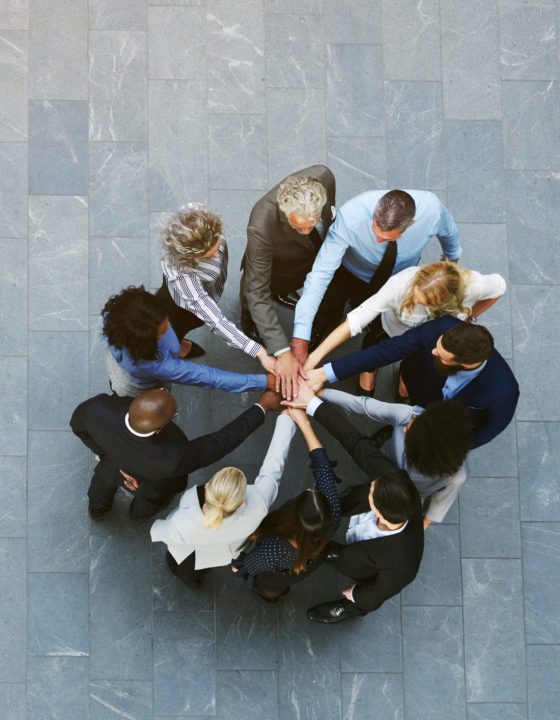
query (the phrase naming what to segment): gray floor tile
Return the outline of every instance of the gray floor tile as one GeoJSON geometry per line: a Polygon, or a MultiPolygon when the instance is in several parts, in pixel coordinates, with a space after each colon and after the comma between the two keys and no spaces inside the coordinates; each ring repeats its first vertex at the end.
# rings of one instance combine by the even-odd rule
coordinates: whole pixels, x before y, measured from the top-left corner
{"type": "Polygon", "coordinates": [[[527,720],[527,706],[523,704],[505,703],[469,703],[467,707],[467,720],[527,720]]]}
{"type": "Polygon", "coordinates": [[[560,544],[560,523],[522,523],[522,534],[525,610],[525,634],[528,643],[560,643],[560,621],[557,611],[557,604],[560,591],[560,564],[558,560],[560,544]]]}
{"type": "Polygon", "coordinates": [[[27,237],[27,209],[28,177],[28,145],[24,143],[1,143],[0,148],[0,176],[4,179],[0,186],[0,237],[13,238],[27,237]]]}
{"type": "MultiPolygon", "coordinates": [[[[97,315],[91,315],[90,320],[89,343],[89,380],[87,396],[91,397],[100,393],[110,393],[108,375],[105,366],[106,344],[101,335],[101,329],[99,325],[99,319],[97,315]]],[[[97,310],[102,309],[98,307],[97,310]]]]}
{"type": "Polygon", "coordinates": [[[407,710],[406,719],[423,720],[429,716],[432,720],[464,720],[466,716],[465,699],[465,684],[463,666],[463,628],[460,608],[446,607],[403,607],[403,643],[405,649],[403,678],[405,703],[407,710]],[[433,701],[437,696],[437,704],[433,701]]]}
{"type": "Polygon", "coordinates": [[[372,712],[375,707],[375,713],[392,720],[401,720],[404,716],[402,676],[394,675],[378,673],[379,674],[342,674],[342,717],[346,720],[369,720],[372,716],[372,712]]]}
{"type": "Polygon", "coordinates": [[[148,12],[148,42],[149,46],[148,77],[154,79],[173,79],[204,80],[206,75],[205,40],[205,25],[206,19],[204,9],[197,7],[149,7],[148,12]],[[188,27],[189,43],[184,43],[185,31],[188,27]]]}
{"type": "Polygon", "coordinates": [[[26,705],[26,689],[25,684],[21,683],[15,684],[6,684],[2,683],[0,686],[0,706],[11,720],[27,720],[26,705]]]}
{"type": "Polygon", "coordinates": [[[555,7],[544,1],[532,7],[522,4],[498,3],[500,30],[500,58],[502,79],[552,80],[558,76],[555,42],[555,7]],[[519,31],[522,26],[523,32],[519,31]]]}
{"type": "Polygon", "coordinates": [[[294,14],[298,13],[303,14],[321,14],[323,10],[324,0],[264,0],[265,11],[271,14],[294,14]]]}
{"type": "Polygon", "coordinates": [[[25,537],[27,516],[26,511],[27,492],[26,481],[26,457],[0,457],[0,497],[2,497],[2,509],[0,513],[0,537],[25,537]]]}
{"type": "Polygon", "coordinates": [[[471,702],[524,702],[526,695],[525,666],[525,649],[523,629],[522,587],[521,564],[519,560],[490,559],[486,560],[463,560],[463,601],[465,645],[465,660],[467,687],[467,699],[471,702]]]}
{"type": "Polygon", "coordinates": [[[467,5],[458,0],[448,0],[440,4],[444,116],[449,119],[499,119],[501,115],[501,81],[500,83],[498,20],[497,4],[476,0],[467,5]]]}
{"type": "Polygon", "coordinates": [[[214,113],[228,113],[257,114],[266,112],[265,97],[265,40],[263,3],[258,0],[209,0],[207,7],[207,43],[206,47],[208,67],[208,109],[214,113]]]}
{"type": "Polygon", "coordinates": [[[36,196],[30,198],[29,283],[29,325],[32,330],[48,331],[67,330],[87,330],[88,324],[87,318],[88,260],[88,205],[85,198],[77,196],[36,196]]]}
{"type": "Polygon", "coordinates": [[[89,576],[85,574],[67,573],[31,573],[28,578],[28,638],[27,647],[29,655],[54,656],[89,656],[89,576]]]}
{"type": "Polygon", "coordinates": [[[519,519],[519,491],[517,478],[480,478],[470,477],[461,492],[460,502],[461,524],[461,554],[463,558],[513,558],[521,556],[521,545],[519,519]]]}
{"type": "Polygon", "coordinates": [[[382,45],[382,0],[325,0],[324,9],[325,42],[343,44],[367,44],[382,45]]]}
{"type": "Polygon", "coordinates": [[[278,699],[277,676],[275,672],[265,671],[219,671],[217,675],[217,695],[216,712],[219,717],[223,717],[229,720],[260,720],[264,718],[272,720],[278,720],[278,699]]]}
{"type": "Polygon", "coordinates": [[[266,149],[266,123],[262,115],[211,115],[209,119],[209,189],[267,189],[266,149]]]}
{"type": "Polygon", "coordinates": [[[90,232],[92,236],[107,237],[139,237],[146,236],[148,231],[147,197],[147,146],[139,143],[91,143],[90,154],[90,232]]]}
{"type": "Polygon", "coordinates": [[[206,608],[194,613],[181,612],[165,613],[154,613],[153,621],[154,643],[154,711],[162,716],[168,714],[175,715],[186,714],[215,715],[216,682],[214,636],[214,616],[211,608],[206,608]]]}
{"type": "Polygon", "coordinates": [[[30,336],[29,385],[29,428],[36,430],[66,430],[71,414],[77,405],[87,397],[88,332],[31,332],[30,336]],[[57,362],[54,366],[50,358],[56,358],[57,362]]]}
{"type": "Polygon", "coordinates": [[[27,97],[28,57],[28,33],[23,31],[1,30],[0,36],[0,142],[9,141],[24,141],[28,136],[27,97]]]}
{"type": "Polygon", "coordinates": [[[560,297],[560,288],[556,286],[514,286],[512,300],[515,371],[522,390],[517,413],[519,420],[542,420],[551,421],[560,420],[560,412],[556,393],[559,386],[542,380],[549,380],[551,368],[556,367],[558,354],[557,350],[560,338],[557,332],[554,309],[555,303],[560,297]]]}
{"type": "Polygon", "coordinates": [[[382,50],[381,46],[361,45],[340,45],[332,44],[327,46],[327,134],[331,136],[360,137],[383,136],[385,123],[383,101],[382,67],[383,63],[382,50]],[[357,66],[363,69],[359,77],[355,74],[357,66]]]}
{"type": "Polygon", "coordinates": [[[445,137],[447,168],[447,198],[449,207],[453,208],[453,214],[456,221],[465,222],[502,222],[505,216],[504,211],[505,194],[504,184],[502,135],[501,123],[494,121],[465,121],[451,120],[446,122],[445,137]]]}
{"type": "Polygon", "coordinates": [[[29,60],[30,64],[29,79],[30,98],[37,99],[78,100],[88,100],[87,41],[87,26],[88,4],[87,0],[33,0],[30,6],[29,60]]]}
{"type": "Polygon", "coordinates": [[[89,243],[90,265],[89,310],[96,318],[106,302],[111,295],[118,293],[124,288],[132,285],[137,286],[142,284],[149,289],[149,243],[148,238],[92,238],[89,243]]]}
{"type": "Polygon", "coordinates": [[[560,131],[560,122],[557,111],[559,100],[558,83],[550,81],[517,81],[503,83],[503,99],[504,117],[503,122],[505,167],[514,169],[554,170],[560,166],[560,145],[557,141],[560,131]]]}
{"type": "Polygon", "coordinates": [[[86,493],[89,482],[87,459],[88,452],[70,432],[31,432],[29,437],[28,482],[28,561],[30,572],[59,572],[80,573],[87,572],[89,563],[87,505],[86,493]]]}
{"type": "Polygon", "coordinates": [[[0,375],[4,378],[5,386],[0,413],[0,424],[3,429],[0,441],[0,454],[9,455],[25,455],[27,450],[27,438],[26,434],[28,417],[26,384],[27,372],[27,357],[0,357],[0,375]]]}
{"type": "Polygon", "coordinates": [[[114,720],[115,716],[121,716],[125,718],[134,718],[134,720],[152,720],[153,704],[153,690],[151,682],[129,681],[95,681],[90,683],[89,693],[90,699],[90,720],[114,720]]]}
{"type": "Polygon", "coordinates": [[[336,194],[337,206],[341,206],[345,202],[358,194],[374,189],[383,189],[387,187],[387,161],[385,143],[384,138],[366,137],[362,138],[330,137],[327,141],[328,150],[327,164],[334,173],[336,180],[336,194]]]}
{"type": "Polygon", "coordinates": [[[102,536],[92,536],[90,547],[90,663],[92,679],[101,680],[151,680],[153,671],[151,618],[150,543],[149,536],[135,537],[113,533],[102,536]]]}
{"type": "Polygon", "coordinates": [[[325,90],[312,88],[269,88],[267,96],[269,124],[268,129],[268,154],[269,172],[272,177],[284,178],[296,169],[326,162],[325,113],[325,90]]]}
{"type": "Polygon", "coordinates": [[[26,635],[26,544],[24,538],[0,538],[0,569],[3,580],[0,586],[0,616],[2,620],[0,627],[0,683],[17,683],[25,680],[26,635]]]}
{"type": "MultiPolygon", "coordinates": [[[[89,138],[93,141],[146,141],[148,127],[147,118],[147,77],[146,73],[147,53],[146,33],[137,31],[119,30],[117,31],[92,31],[89,36],[89,68],[90,92],[89,115],[89,138]]],[[[90,3],[90,14],[93,7],[90,3]]]]}
{"type": "Polygon", "coordinates": [[[560,180],[555,172],[534,172],[512,171],[506,173],[507,217],[507,225],[510,265],[510,280],[514,283],[556,283],[560,269],[560,259],[554,249],[556,235],[555,226],[557,218],[557,208],[560,201],[560,180]],[[539,212],[533,211],[537,203],[539,212]]]}
{"type": "Polygon", "coordinates": [[[36,194],[49,195],[85,195],[88,190],[88,135],[87,106],[85,102],[77,101],[45,101],[30,102],[30,192],[36,194]]]}
{"type": "Polygon", "coordinates": [[[387,80],[412,80],[425,81],[441,79],[440,18],[438,2],[434,0],[429,0],[420,4],[411,3],[406,0],[383,0],[383,33],[384,75],[387,80]],[[398,43],[395,38],[403,38],[398,43]]]}
{"type": "Polygon", "coordinates": [[[0,254],[2,261],[0,268],[0,345],[4,354],[23,355],[27,354],[27,320],[28,316],[27,299],[28,282],[27,263],[27,244],[24,240],[12,239],[1,239],[0,244],[0,254]]]}
{"type": "Polygon", "coordinates": [[[5,29],[28,29],[29,23],[29,8],[28,6],[29,0],[10,0],[4,2],[0,8],[0,28],[5,29]]]}
{"type": "Polygon", "coordinates": [[[530,718],[539,718],[543,720],[553,720],[557,714],[560,700],[560,645],[554,645],[546,646],[527,646],[527,666],[529,695],[528,700],[530,718]]]}
{"type": "Polygon", "coordinates": [[[560,441],[560,423],[527,423],[519,422],[518,427],[520,503],[521,519],[527,521],[554,521],[558,519],[560,508],[560,459],[557,451],[560,441]]]}
{"type": "Polygon", "coordinates": [[[442,83],[386,82],[385,87],[385,102],[387,121],[388,183],[390,187],[424,188],[437,189],[443,187],[445,181],[442,104],[442,83]]]}
{"type": "Polygon", "coordinates": [[[207,136],[206,84],[198,81],[186,81],[169,80],[165,81],[151,81],[149,91],[150,162],[149,179],[149,210],[174,212],[189,201],[206,202],[208,190],[208,159],[207,136]],[[175,108],[174,113],[166,113],[161,110],[171,105],[175,108]]]}
{"type": "Polygon", "coordinates": [[[414,582],[407,586],[402,593],[402,600],[404,605],[461,605],[461,572],[460,563],[461,549],[459,539],[459,529],[457,525],[445,525],[433,523],[426,533],[424,554],[418,575],[414,582]]]}
{"type": "Polygon", "coordinates": [[[269,87],[293,88],[297,87],[316,88],[323,88],[325,83],[323,28],[322,18],[306,15],[267,14],[265,18],[266,46],[266,80],[269,87]]]}
{"type": "Polygon", "coordinates": [[[76,657],[30,657],[28,661],[27,676],[27,705],[29,716],[37,720],[50,720],[55,717],[59,720],[74,720],[88,717],[88,658],[76,657]]]}
{"type": "MultiPolygon", "coordinates": [[[[96,29],[125,30],[146,30],[147,26],[147,17],[146,4],[145,0],[121,0],[121,2],[115,3],[110,0],[89,0],[89,29],[96,29]]],[[[173,4],[181,4],[174,0],[173,4]]]]}

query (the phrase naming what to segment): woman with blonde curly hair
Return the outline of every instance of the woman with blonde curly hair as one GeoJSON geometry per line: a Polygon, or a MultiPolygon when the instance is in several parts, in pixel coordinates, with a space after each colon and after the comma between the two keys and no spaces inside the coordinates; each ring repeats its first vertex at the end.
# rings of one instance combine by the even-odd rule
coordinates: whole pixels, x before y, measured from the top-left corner
{"type": "Polygon", "coordinates": [[[248,484],[244,473],[237,468],[227,467],[219,471],[204,485],[193,486],[182,495],[178,508],[165,519],[156,520],[151,529],[152,542],[164,542],[168,549],[166,561],[171,571],[189,587],[199,587],[203,570],[228,564],[240,554],[248,539],[266,515],[276,497],[295,427],[289,416],[285,413],[277,418],[275,430],[267,453],[254,484],[248,484]]]}
{"type": "Polygon", "coordinates": [[[172,326],[181,344],[181,356],[192,358],[204,354],[204,350],[184,336],[191,330],[205,324],[225,339],[226,343],[258,359],[266,370],[273,372],[276,360],[268,355],[265,348],[248,337],[224,316],[217,304],[223,292],[227,276],[228,260],[228,249],[223,233],[223,226],[220,218],[200,203],[189,203],[171,217],[161,236],[164,257],[162,261],[163,283],[157,294],[164,302],[172,326]]]}
{"type": "MultiPolygon", "coordinates": [[[[392,276],[378,292],[348,314],[346,320],[333,331],[309,356],[305,369],[312,369],[330,352],[348,339],[369,328],[363,344],[364,348],[374,345],[386,338],[401,334],[425,322],[444,315],[451,315],[467,322],[476,322],[479,316],[493,305],[505,293],[506,283],[500,274],[485,275],[462,267],[453,262],[441,261],[418,267],[407,268],[392,276]]],[[[376,371],[369,373],[362,373],[359,380],[360,392],[371,396],[375,388],[376,371]]]]}

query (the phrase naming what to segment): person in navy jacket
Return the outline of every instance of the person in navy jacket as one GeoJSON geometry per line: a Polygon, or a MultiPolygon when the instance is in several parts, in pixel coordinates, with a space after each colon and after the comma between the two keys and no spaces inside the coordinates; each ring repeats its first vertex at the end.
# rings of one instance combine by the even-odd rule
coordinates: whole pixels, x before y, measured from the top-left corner
{"type": "Polygon", "coordinates": [[[445,316],[428,322],[401,335],[389,339],[369,348],[354,353],[314,370],[308,371],[310,384],[315,391],[328,381],[333,382],[401,360],[401,385],[408,395],[412,404],[426,407],[429,403],[454,397],[462,401],[470,409],[473,422],[472,449],[489,442],[506,428],[513,417],[519,397],[519,386],[508,364],[495,348],[492,336],[487,329],[479,325],[466,323],[452,316],[445,316]]]}

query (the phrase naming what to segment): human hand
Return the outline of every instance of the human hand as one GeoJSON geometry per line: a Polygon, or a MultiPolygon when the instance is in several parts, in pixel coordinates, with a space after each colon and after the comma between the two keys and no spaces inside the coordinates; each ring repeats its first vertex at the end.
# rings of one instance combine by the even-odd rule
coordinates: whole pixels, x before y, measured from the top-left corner
{"type": "Polygon", "coordinates": [[[308,356],[303,368],[306,372],[310,370],[315,369],[316,366],[319,361],[316,357],[314,352],[313,352],[308,355],[308,356]]]}
{"type": "Polygon", "coordinates": [[[276,358],[267,354],[266,350],[262,347],[256,355],[264,369],[268,372],[275,374],[276,370],[276,358]]]}
{"type": "Polygon", "coordinates": [[[268,389],[263,392],[259,398],[257,402],[265,411],[280,411],[283,409],[281,405],[281,395],[272,390],[268,389]]]}
{"type": "Polygon", "coordinates": [[[123,484],[125,488],[131,492],[135,492],[139,487],[139,483],[134,477],[127,473],[122,470],[119,470],[120,474],[122,475],[124,479],[123,484]]]}
{"type": "Polygon", "coordinates": [[[307,383],[311,390],[316,393],[323,388],[324,384],[327,382],[327,378],[326,374],[322,368],[318,368],[307,372],[307,383]]]}
{"type": "Polygon", "coordinates": [[[309,341],[294,337],[290,344],[291,350],[297,361],[303,366],[305,365],[308,355],[308,351],[309,341]]]}
{"type": "Polygon", "coordinates": [[[233,566],[231,566],[231,569],[233,573],[238,573],[239,571],[238,569],[233,566]]]}
{"type": "Polygon", "coordinates": [[[309,424],[309,420],[304,409],[290,406],[287,409],[289,415],[294,422],[300,427],[304,424],[309,424]]]}
{"type": "Polygon", "coordinates": [[[298,387],[298,395],[291,401],[283,401],[281,405],[295,408],[306,408],[311,400],[315,397],[315,393],[311,389],[306,381],[300,379],[298,387]]]}
{"type": "Polygon", "coordinates": [[[343,596],[350,602],[354,602],[352,593],[355,586],[356,585],[353,585],[349,587],[342,591],[343,596]]]}
{"type": "Polygon", "coordinates": [[[289,401],[298,395],[298,378],[302,376],[303,371],[299,362],[291,351],[286,351],[276,359],[276,383],[275,388],[276,392],[281,392],[284,398],[289,401]]]}

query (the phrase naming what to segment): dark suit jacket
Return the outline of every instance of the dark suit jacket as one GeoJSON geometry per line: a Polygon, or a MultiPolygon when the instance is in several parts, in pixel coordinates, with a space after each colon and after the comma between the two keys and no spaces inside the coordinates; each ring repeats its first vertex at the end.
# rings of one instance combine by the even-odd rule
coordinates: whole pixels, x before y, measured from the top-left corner
{"type": "MultiPolygon", "coordinates": [[[[337,571],[357,581],[353,591],[353,596],[356,606],[368,612],[376,610],[389,598],[398,593],[416,577],[423,554],[424,541],[423,518],[419,495],[417,501],[417,511],[401,532],[395,535],[352,543],[343,547],[335,564],[337,571]]],[[[392,461],[373,445],[369,437],[363,435],[350,423],[339,409],[327,403],[322,403],[313,416],[339,441],[361,469],[365,471],[372,480],[380,475],[399,469],[392,461]]],[[[349,516],[371,511],[368,499],[371,481],[364,484],[352,487],[342,497],[342,515],[349,516]]]]}
{"type": "MultiPolygon", "coordinates": [[[[442,389],[446,379],[436,372],[431,351],[436,346],[437,340],[447,329],[464,323],[456,318],[445,316],[423,324],[404,333],[384,341],[374,346],[332,362],[333,371],[338,379],[343,379],[364,371],[380,367],[403,359],[402,372],[412,403],[426,407],[428,403],[442,400],[442,389]]],[[[481,373],[455,396],[469,408],[474,426],[471,445],[473,449],[487,443],[503,431],[512,420],[519,397],[519,386],[510,368],[499,352],[495,351],[481,373]]]]}
{"type": "Polygon", "coordinates": [[[235,448],[251,433],[264,422],[264,414],[261,408],[254,405],[218,431],[202,436],[190,441],[178,426],[171,422],[158,433],[144,438],[136,436],[127,429],[124,419],[133,398],[100,394],[80,404],[73,413],[70,423],[72,430],[88,448],[98,455],[102,461],[118,469],[122,469],[136,478],[142,488],[144,483],[164,495],[183,491],[188,484],[188,473],[211,464],[220,459],[235,448]]]}
{"type": "MultiPolygon", "coordinates": [[[[302,287],[306,276],[312,266],[318,251],[308,236],[302,234],[291,228],[284,213],[279,210],[276,200],[279,183],[258,201],[252,209],[247,229],[247,245],[242,264],[244,271],[241,283],[242,302],[248,309],[269,352],[274,353],[290,344],[279,322],[272,294],[281,294],[302,287]]],[[[335,180],[331,171],[324,165],[315,165],[291,174],[295,176],[309,176],[321,181],[327,192],[327,201],[321,212],[325,233],[333,222],[332,209],[335,203],[335,180]]]]}

